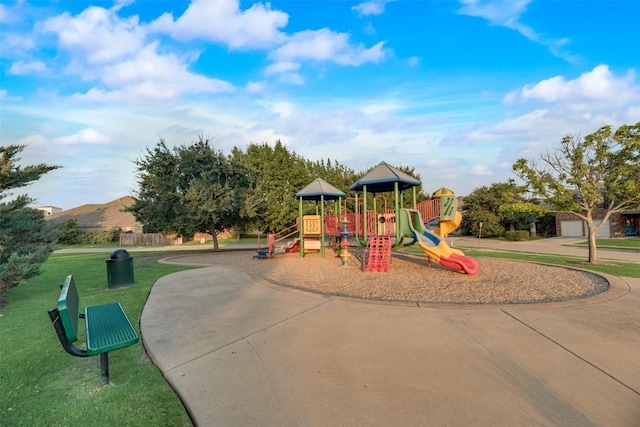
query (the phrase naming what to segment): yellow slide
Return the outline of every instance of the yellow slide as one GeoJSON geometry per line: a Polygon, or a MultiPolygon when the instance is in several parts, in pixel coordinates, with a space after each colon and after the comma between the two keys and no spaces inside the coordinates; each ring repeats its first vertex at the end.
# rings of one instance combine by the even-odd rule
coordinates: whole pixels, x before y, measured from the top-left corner
{"type": "MultiPolygon", "coordinates": [[[[414,238],[418,243],[423,252],[433,260],[443,266],[453,270],[463,271],[471,275],[478,273],[479,267],[475,259],[464,255],[463,251],[449,247],[442,237],[424,228],[420,212],[416,210],[408,209],[400,209],[401,223],[414,238]]],[[[453,221],[443,221],[447,226],[451,223],[460,223],[461,215],[456,214],[453,221]]]]}
{"type": "Polygon", "coordinates": [[[458,211],[456,211],[453,220],[440,220],[439,228],[431,231],[442,238],[444,238],[453,231],[458,228],[462,220],[462,214],[458,211]]]}

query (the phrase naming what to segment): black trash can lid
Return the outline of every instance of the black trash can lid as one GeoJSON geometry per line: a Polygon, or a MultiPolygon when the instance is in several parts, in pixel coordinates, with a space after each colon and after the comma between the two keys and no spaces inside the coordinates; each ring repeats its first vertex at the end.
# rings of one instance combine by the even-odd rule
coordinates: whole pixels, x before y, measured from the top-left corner
{"type": "Polygon", "coordinates": [[[130,259],[131,257],[127,251],[123,249],[118,249],[113,252],[110,259],[115,260],[121,260],[130,259]]]}

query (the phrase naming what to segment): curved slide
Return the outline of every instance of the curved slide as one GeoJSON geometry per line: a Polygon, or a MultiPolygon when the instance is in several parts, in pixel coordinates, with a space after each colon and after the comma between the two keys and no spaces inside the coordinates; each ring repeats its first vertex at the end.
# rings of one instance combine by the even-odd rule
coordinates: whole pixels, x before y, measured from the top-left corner
{"type": "Polygon", "coordinates": [[[433,233],[440,237],[444,239],[449,234],[459,227],[462,220],[462,214],[456,210],[455,215],[453,220],[440,220],[439,228],[433,230],[433,233]]]}
{"type": "MultiPolygon", "coordinates": [[[[468,274],[472,275],[479,273],[479,267],[475,259],[464,255],[462,251],[450,248],[441,236],[424,228],[419,211],[411,209],[401,209],[401,219],[402,223],[410,232],[419,245],[423,252],[436,262],[446,268],[459,271],[463,271],[468,274]]],[[[444,231],[446,227],[448,230],[444,235],[456,228],[460,224],[461,215],[457,212],[456,217],[453,221],[444,221],[437,231],[444,231]],[[454,228],[448,229],[456,223],[454,228]]]]}

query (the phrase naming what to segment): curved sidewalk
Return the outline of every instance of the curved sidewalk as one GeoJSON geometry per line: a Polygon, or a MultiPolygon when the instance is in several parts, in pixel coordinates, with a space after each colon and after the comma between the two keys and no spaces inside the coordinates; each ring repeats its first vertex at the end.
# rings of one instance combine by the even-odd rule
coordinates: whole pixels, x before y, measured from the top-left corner
{"type": "MultiPolygon", "coordinates": [[[[413,425],[568,425],[639,426],[640,422],[640,279],[623,279],[632,290],[624,296],[604,303],[561,308],[521,308],[501,306],[490,309],[437,309],[362,303],[273,287],[235,270],[217,266],[176,273],[162,278],[154,286],[141,316],[142,338],[151,357],[181,397],[195,423],[200,426],[315,426],[360,425],[364,426],[413,425]]],[[[253,260],[247,253],[247,262],[278,262],[253,260]]]]}

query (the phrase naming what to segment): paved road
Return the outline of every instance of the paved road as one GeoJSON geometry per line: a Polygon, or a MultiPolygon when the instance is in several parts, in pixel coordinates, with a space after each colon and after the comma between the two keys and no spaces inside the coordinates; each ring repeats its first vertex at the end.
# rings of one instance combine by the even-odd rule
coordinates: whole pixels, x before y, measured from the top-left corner
{"type": "MultiPolygon", "coordinates": [[[[623,278],[614,282],[619,296],[609,301],[565,307],[525,308],[510,306],[440,309],[362,303],[273,287],[234,270],[220,266],[179,272],[160,279],[153,288],[140,320],[143,340],[150,355],[183,400],[194,421],[201,426],[390,426],[448,425],[453,426],[539,425],[550,426],[640,426],[640,279],[623,278]]],[[[549,250],[565,251],[561,244],[544,245],[549,250]]],[[[518,250],[536,250],[535,246],[518,245],[518,250]]],[[[249,256],[247,262],[278,262],[253,260],[249,256]]]]}

